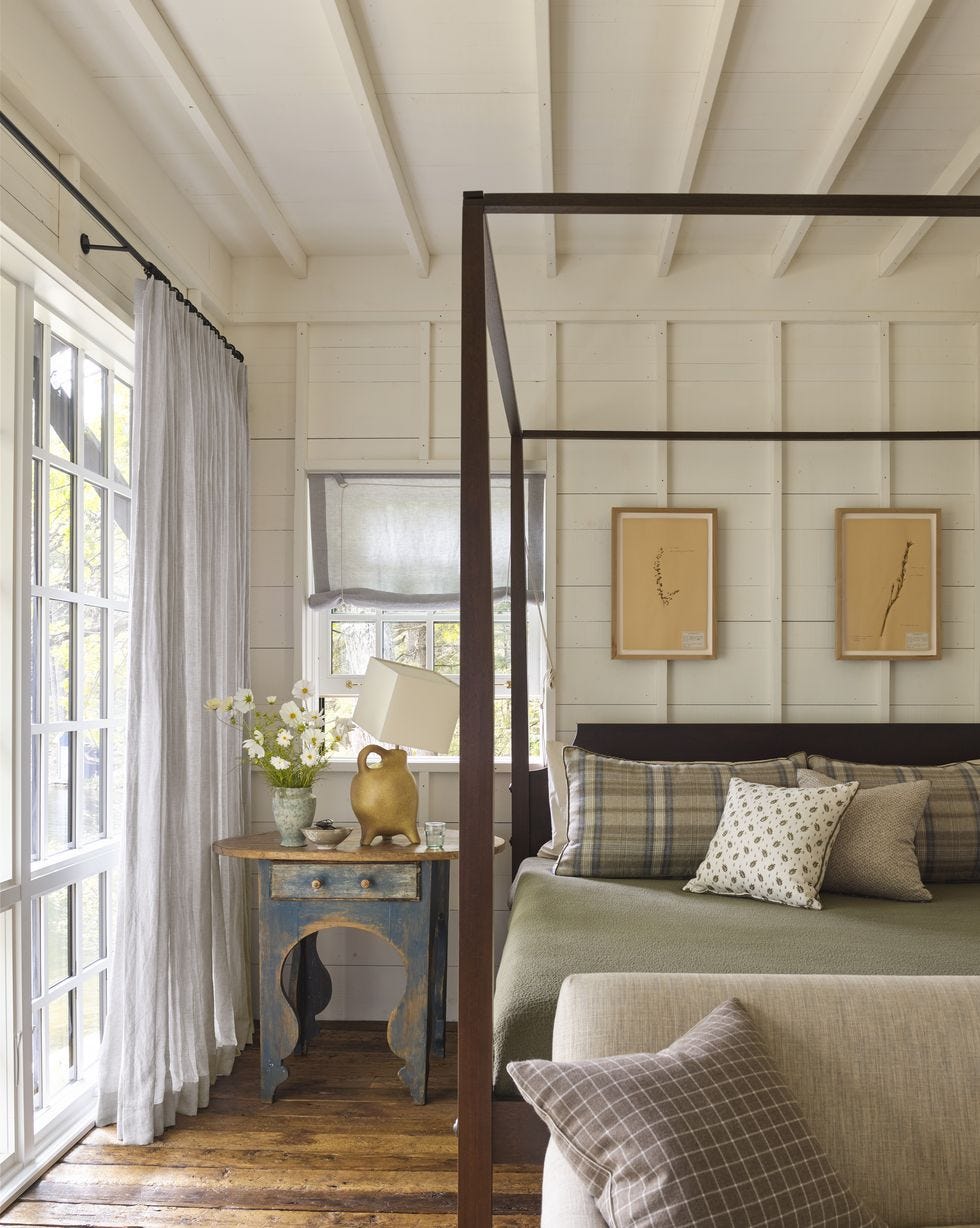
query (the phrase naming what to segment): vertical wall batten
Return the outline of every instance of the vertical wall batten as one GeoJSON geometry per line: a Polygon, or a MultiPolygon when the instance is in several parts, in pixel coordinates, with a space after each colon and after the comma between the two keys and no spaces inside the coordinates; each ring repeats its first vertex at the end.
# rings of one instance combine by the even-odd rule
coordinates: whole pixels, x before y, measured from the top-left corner
{"type": "MultiPolygon", "coordinates": [[[[546,658],[542,663],[544,678],[542,687],[544,728],[542,734],[553,738],[557,734],[556,681],[552,674],[550,655],[556,644],[558,608],[557,568],[558,448],[556,440],[547,440],[546,445],[545,513],[545,607],[542,612],[545,619],[546,658]]],[[[544,357],[545,391],[544,415],[546,424],[554,430],[558,425],[558,321],[548,321],[544,336],[545,353],[544,357]]]]}
{"type": "MultiPolygon", "coordinates": [[[[971,523],[973,532],[973,635],[974,705],[975,719],[980,723],[980,442],[974,443],[973,490],[973,514],[971,523]]],[[[974,425],[980,431],[980,322],[973,325],[974,405],[974,425]]],[[[980,260],[978,260],[978,274],[980,274],[980,260]]]]}
{"type": "MultiPolygon", "coordinates": [[[[655,372],[653,414],[653,430],[668,430],[670,421],[669,321],[664,320],[655,324],[653,341],[655,356],[655,372]]],[[[669,715],[670,661],[657,660],[646,664],[653,675],[655,700],[651,713],[652,719],[658,723],[667,723],[669,715]]],[[[653,443],[654,455],[655,506],[668,507],[670,502],[670,476],[671,444],[666,441],[660,440],[653,443]]]]}
{"type": "Polygon", "coordinates": [[[293,678],[298,679],[308,677],[310,664],[314,659],[309,642],[311,623],[307,602],[310,590],[308,572],[309,544],[309,503],[306,477],[310,388],[309,326],[305,323],[296,324],[294,457],[293,462],[293,562],[292,566],[294,597],[293,602],[293,678]]]}
{"type": "MultiPolygon", "coordinates": [[[[770,719],[775,722],[782,721],[783,695],[783,541],[782,537],[783,515],[783,443],[774,440],[770,445],[770,606],[770,719]]],[[[773,430],[783,430],[783,358],[782,323],[774,320],[770,329],[770,389],[771,395],[770,422],[773,430]]]]}
{"type": "Polygon", "coordinates": [[[461,517],[461,554],[460,899],[473,905],[460,910],[460,948],[465,954],[460,967],[458,1086],[459,1101],[458,1214],[459,1228],[486,1228],[492,1217],[491,1061],[494,954],[491,904],[493,857],[493,638],[490,505],[490,483],[485,241],[485,221],[482,192],[464,196],[462,230],[461,416],[460,421],[461,499],[467,515],[461,517]]]}
{"type": "Polygon", "coordinates": [[[429,460],[431,447],[431,420],[432,398],[431,365],[432,335],[432,326],[429,320],[419,322],[418,328],[419,336],[418,414],[418,460],[425,461],[429,460]]]}

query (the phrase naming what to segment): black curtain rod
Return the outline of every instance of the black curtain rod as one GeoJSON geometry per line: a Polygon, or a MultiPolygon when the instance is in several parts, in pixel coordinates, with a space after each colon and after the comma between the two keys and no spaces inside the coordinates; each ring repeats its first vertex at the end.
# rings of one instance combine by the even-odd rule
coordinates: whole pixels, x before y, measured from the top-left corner
{"type": "Polygon", "coordinates": [[[521,432],[522,439],[615,441],[632,440],[663,441],[786,442],[875,442],[980,440],[980,430],[885,431],[727,431],[633,430],[566,430],[528,429],[521,432]]]}
{"type": "Polygon", "coordinates": [[[467,193],[463,196],[482,201],[485,213],[514,213],[555,214],[559,213],[677,215],[876,216],[925,217],[974,217],[980,215],[980,197],[973,195],[840,194],[650,193],[467,193]]]}
{"type": "Polygon", "coordinates": [[[16,124],[4,112],[0,111],[0,123],[97,222],[114,238],[118,240],[118,245],[93,244],[86,233],[80,234],[80,248],[86,256],[90,251],[124,251],[140,264],[146,276],[162,282],[174,293],[178,301],[216,335],[228,351],[239,361],[244,362],[244,356],[196,306],[185,297],[162,271],[138,250],[96,206],[84,195],[16,124]]]}

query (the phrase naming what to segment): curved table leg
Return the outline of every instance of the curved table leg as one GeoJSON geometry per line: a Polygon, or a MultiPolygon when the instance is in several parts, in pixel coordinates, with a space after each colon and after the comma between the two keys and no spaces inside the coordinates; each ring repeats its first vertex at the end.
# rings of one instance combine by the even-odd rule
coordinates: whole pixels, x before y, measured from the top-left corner
{"type": "Polygon", "coordinates": [[[315,932],[302,938],[295,951],[295,995],[293,999],[300,1029],[299,1041],[293,1053],[306,1055],[310,1044],[321,1029],[316,1017],[328,1004],[332,996],[332,982],[328,971],[320,959],[317,948],[317,933],[315,932]]]}
{"type": "Polygon", "coordinates": [[[432,868],[432,893],[433,899],[432,916],[431,1027],[432,1033],[431,1050],[433,1055],[440,1058],[445,1057],[448,944],[449,882],[449,862],[434,862],[432,868]]]}
{"type": "MultiPolygon", "coordinates": [[[[392,917],[389,938],[405,957],[407,978],[404,996],[389,1020],[388,1043],[393,1052],[404,1059],[405,1064],[398,1072],[416,1105],[426,1103],[432,1018],[429,1008],[431,1000],[432,968],[431,939],[433,910],[430,880],[422,885],[422,900],[426,901],[424,906],[401,911],[396,917],[392,917]]],[[[424,862],[421,867],[423,877],[431,872],[432,862],[424,862]]]]}
{"type": "MultiPolygon", "coordinates": [[[[287,986],[283,980],[292,972],[285,967],[287,956],[296,942],[296,927],[293,917],[287,918],[280,912],[272,913],[260,904],[260,965],[263,970],[260,994],[260,1097],[265,1102],[271,1102],[279,1084],[286,1079],[288,1072],[282,1061],[283,1055],[294,1051],[299,1037],[299,1024],[294,1006],[287,996],[287,986]]],[[[269,899],[270,864],[264,861],[260,866],[260,901],[269,899]]]]}

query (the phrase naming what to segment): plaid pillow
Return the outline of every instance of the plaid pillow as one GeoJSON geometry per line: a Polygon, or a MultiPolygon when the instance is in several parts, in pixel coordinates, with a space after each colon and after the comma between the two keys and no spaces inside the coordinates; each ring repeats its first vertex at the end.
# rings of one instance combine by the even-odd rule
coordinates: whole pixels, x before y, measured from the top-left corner
{"type": "Polygon", "coordinates": [[[671,1046],[657,1054],[628,1055],[564,1063],[536,1060],[510,1063],[508,1070],[522,1094],[548,1126],[556,1147],[596,1199],[599,1212],[612,1228],[751,1228],[779,1224],[805,1224],[810,1228],[885,1228],[881,1221],[849,1192],[813,1135],[744,1008],[733,998],[719,1006],[671,1046]]]}
{"type": "Polygon", "coordinates": [[[786,758],[728,763],[695,762],[661,763],[620,760],[567,745],[563,752],[569,792],[568,839],[554,870],[559,875],[610,878],[656,878],[691,877],[704,857],[720,820],[732,776],[773,786],[796,787],[796,768],[805,766],[803,753],[786,758]]]}
{"type": "Polygon", "coordinates": [[[915,838],[915,848],[923,882],[980,882],[980,759],[938,766],[888,766],[854,763],[809,754],[807,767],[840,781],[855,780],[864,788],[922,779],[930,781],[930,792],[915,838]]]}

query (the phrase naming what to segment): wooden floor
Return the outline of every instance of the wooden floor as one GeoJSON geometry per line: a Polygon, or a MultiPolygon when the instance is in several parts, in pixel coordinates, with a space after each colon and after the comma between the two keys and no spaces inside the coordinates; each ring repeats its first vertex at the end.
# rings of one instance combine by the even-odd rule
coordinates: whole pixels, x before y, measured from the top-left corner
{"type": "MultiPolygon", "coordinates": [[[[0,1218],[0,1224],[147,1228],[161,1225],[282,1228],[405,1228],[455,1228],[456,1148],[451,1129],[455,1116],[455,1036],[450,1036],[450,1057],[433,1063],[429,1105],[413,1106],[396,1073],[400,1063],[387,1049],[383,1025],[327,1025],[305,1058],[291,1059],[293,1075],[279,1088],[275,1104],[263,1105],[258,1098],[258,1050],[253,1045],[241,1056],[232,1075],[215,1083],[209,1108],[193,1118],[181,1116],[163,1138],[146,1147],[118,1146],[113,1129],[95,1129],[0,1218]]],[[[494,1228],[531,1228],[538,1223],[540,1169],[507,1166],[496,1170],[494,1228]]]]}

